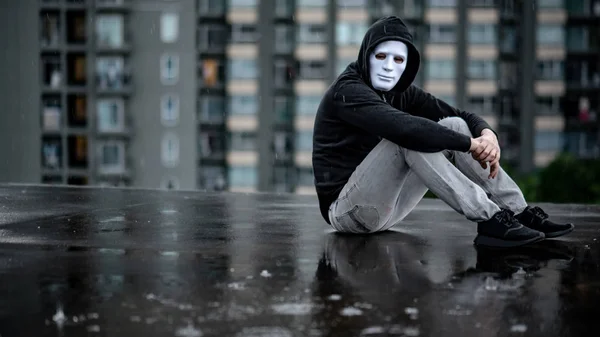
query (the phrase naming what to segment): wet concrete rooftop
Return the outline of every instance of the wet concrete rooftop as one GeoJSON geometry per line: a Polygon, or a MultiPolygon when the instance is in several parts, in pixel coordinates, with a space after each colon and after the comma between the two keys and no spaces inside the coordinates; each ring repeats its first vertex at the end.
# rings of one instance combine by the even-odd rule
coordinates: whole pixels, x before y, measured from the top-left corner
{"type": "Polygon", "coordinates": [[[557,220],[573,219],[577,227],[571,235],[525,248],[500,251],[477,251],[472,244],[477,227],[437,200],[424,200],[402,225],[393,231],[371,236],[351,236],[334,234],[319,215],[315,196],[217,193],[11,185],[0,185],[0,336],[169,336],[188,337],[213,336],[594,336],[600,331],[600,243],[600,205],[541,205],[557,220]]]}

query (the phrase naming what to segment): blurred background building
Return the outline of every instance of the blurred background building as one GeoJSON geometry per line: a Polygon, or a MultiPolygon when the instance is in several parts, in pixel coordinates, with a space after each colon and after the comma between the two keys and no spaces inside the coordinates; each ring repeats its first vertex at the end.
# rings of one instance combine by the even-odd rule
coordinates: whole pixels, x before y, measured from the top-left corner
{"type": "Polygon", "coordinates": [[[479,114],[499,131],[505,161],[527,172],[546,165],[560,152],[567,151],[581,157],[599,156],[598,110],[600,106],[600,0],[255,0],[2,0],[0,26],[3,33],[0,81],[0,159],[0,181],[155,188],[314,193],[311,165],[312,129],[316,109],[323,92],[348,63],[356,59],[363,35],[371,23],[385,15],[397,15],[407,20],[423,59],[417,84],[457,107],[479,114]]]}

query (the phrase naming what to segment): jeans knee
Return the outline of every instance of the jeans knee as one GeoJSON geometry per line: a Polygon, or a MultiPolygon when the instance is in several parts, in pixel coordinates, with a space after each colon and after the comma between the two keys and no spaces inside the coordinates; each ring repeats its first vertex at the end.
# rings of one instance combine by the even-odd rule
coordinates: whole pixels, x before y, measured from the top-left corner
{"type": "Polygon", "coordinates": [[[368,205],[354,205],[351,209],[341,214],[334,214],[333,225],[334,228],[341,232],[358,233],[363,234],[376,232],[379,227],[380,218],[379,213],[376,207],[368,205]]]}
{"type": "Polygon", "coordinates": [[[468,125],[465,120],[459,117],[448,117],[441,119],[438,123],[449,128],[453,130],[467,135],[471,135],[470,129],[469,129],[468,125]]]}

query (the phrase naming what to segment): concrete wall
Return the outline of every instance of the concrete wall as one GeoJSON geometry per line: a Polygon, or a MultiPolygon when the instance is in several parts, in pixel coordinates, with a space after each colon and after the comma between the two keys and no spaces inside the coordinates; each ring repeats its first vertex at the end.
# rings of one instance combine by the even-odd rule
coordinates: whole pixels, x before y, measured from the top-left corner
{"type": "Polygon", "coordinates": [[[0,182],[20,182],[35,183],[40,181],[41,143],[41,128],[39,64],[40,59],[38,34],[39,26],[39,15],[37,9],[37,0],[20,0],[18,1],[0,1],[0,31],[3,35],[0,39],[0,171],[0,182]]]}
{"type": "Polygon", "coordinates": [[[134,123],[134,134],[131,152],[135,154],[134,164],[135,180],[132,184],[137,187],[155,188],[164,187],[165,181],[171,177],[175,178],[175,182],[181,189],[194,189],[196,185],[197,158],[196,125],[196,92],[197,70],[195,39],[196,27],[195,1],[182,0],[165,2],[158,1],[139,0],[135,2],[129,28],[132,33],[132,45],[134,52],[130,58],[133,74],[133,94],[129,104],[134,123]],[[179,95],[179,120],[173,125],[165,125],[161,120],[161,97],[169,93],[179,95]],[[161,79],[161,59],[167,52],[179,57],[179,74],[177,80],[172,83],[164,83],[161,79]],[[170,134],[177,138],[179,143],[179,161],[173,165],[166,165],[161,158],[162,140],[170,134]],[[178,17],[178,37],[172,42],[164,42],[161,36],[161,17],[164,13],[175,13],[178,17]]]}

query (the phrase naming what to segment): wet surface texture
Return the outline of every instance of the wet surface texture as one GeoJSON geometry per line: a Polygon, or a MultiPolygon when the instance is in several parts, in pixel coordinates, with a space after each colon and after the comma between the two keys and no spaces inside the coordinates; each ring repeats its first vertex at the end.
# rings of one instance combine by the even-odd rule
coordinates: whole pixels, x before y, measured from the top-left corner
{"type": "Polygon", "coordinates": [[[362,336],[594,336],[600,331],[599,309],[600,297],[600,206],[542,205],[554,220],[573,220],[577,227],[571,235],[525,248],[498,252],[478,251],[471,245],[477,227],[438,201],[424,200],[412,214],[393,231],[371,236],[334,235],[319,215],[315,198],[290,195],[183,192],[0,185],[0,336],[28,336],[362,336]]]}

